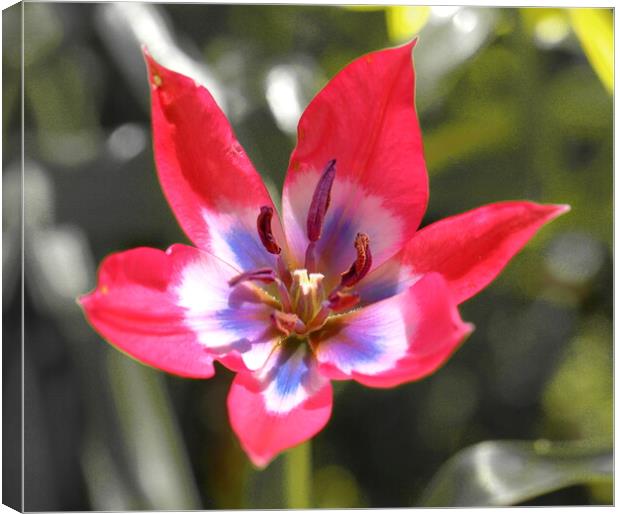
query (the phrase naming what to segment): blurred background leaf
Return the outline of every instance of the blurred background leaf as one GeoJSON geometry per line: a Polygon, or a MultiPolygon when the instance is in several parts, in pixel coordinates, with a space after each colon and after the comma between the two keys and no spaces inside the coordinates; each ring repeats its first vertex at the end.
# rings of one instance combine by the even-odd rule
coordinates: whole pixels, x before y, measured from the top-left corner
{"type": "Polygon", "coordinates": [[[602,482],[611,482],[613,475],[613,453],[611,449],[597,448],[584,442],[554,443],[544,440],[534,442],[512,441],[486,441],[460,451],[439,470],[424,494],[421,505],[431,507],[446,506],[474,507],[515,505],[556,490],[576,484],[602,482]]]}
{"type": "Polygon", "coordinates": [[[410,39],[418,33],[424,26],[427,22],[431,11],[430,7],[426,6],[386,6],[386,20],[388,36],[392,42],[401,42],[410,39]]]}
{"type": "Polygon", "coordinates": [[[200,508],[200,500],[183,441],[161,373],[135,362],[119,352],[109,352],[108,368],[115,402],[120,415],[124,439],[130,443],[126,449],[130,455],[130,461],[135,468],[133,470],[148,508],[194,510],[200,508]]]}
{"type": "Polygon", "coordinates": [[[573,8],[568,10],[572,26],[583,47],[585,54],[602,82],[611,94],[614,88],[613,16],[612,12],[608,9],[573,8]]]}

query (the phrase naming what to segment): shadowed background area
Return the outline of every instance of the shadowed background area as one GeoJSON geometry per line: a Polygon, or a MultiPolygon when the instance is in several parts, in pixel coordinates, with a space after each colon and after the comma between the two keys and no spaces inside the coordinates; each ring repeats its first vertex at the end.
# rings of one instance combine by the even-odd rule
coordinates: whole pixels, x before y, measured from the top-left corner
{"type": "MultiPolygon", "coordinates": [[[[151,145],[148,86],[140,46],[143,42],[161,63],[205,83],[228,116],[240,140],[277,200],[302,110],[328,79],[356,56],[421,36],[416,49],[417,103],[430,179],[430,205],[423,224],[494,201],[518,199],[571,204],[572,211],[543,229],[489,288],[460,307],[462,316],[478,328],[444,368],[425,380],[387,390],[374,390],[351,383],[336,383],[333,419],[313,441],[312,507],[402,507],[420,505],[611,504],[612,392],[612,167],[613,15],[611,10],[515,9],[461,7],[343,7],[28,3],[24,4],[25,283],[25,506],[26,510],[283,508],[287,489],[282,456],[261,473],[253,469],[229,428],[225,401],[232,374],[220,366],[209,381],[181,379],[144,367],[109,347],[88,325],[74,299],[95,286],[96,265],[109,253],[144,245],[163,249],[175,242],[187,242],[165,201],[156,178],[151,145]]],[[[3,11],[3,379],[6,410],[19,401],[20,335],[20,40],[21,5],[3,11]]],[[[20,476],[10,457],[18,458],[19,421],[5,414],[4,502],[17,486],[20,476]]]]}

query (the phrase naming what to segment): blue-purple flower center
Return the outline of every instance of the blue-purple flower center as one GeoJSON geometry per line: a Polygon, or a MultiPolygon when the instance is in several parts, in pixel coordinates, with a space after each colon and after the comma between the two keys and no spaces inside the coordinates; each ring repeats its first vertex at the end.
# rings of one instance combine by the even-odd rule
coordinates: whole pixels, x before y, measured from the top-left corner
{"type": "MultiPolygon", "coordinates": [[[[360,300],[360,295],[351,289],[369,272],[372,262],[369,237],[363,233],[358,233],[354,241],[357,257],[348,270],[341,273],[340,283],[327,293],[324,288],[324,275],[317,271],[316,242],[320,239],[330,199],[336,172],[336,160],[332,159],[327,164],[318,181],[309,206],[306,225],[308,244],[305,254],[304,268],[290,270],[281,255],[281,247],[276,240],[272,230],[273,207],[262,206],[257,218],[257,229],[259,237],[266,251],[276,256],[276,269],[266,267],[242,273],[229,281],[231,287],[248,282],[254,287],[258,287],[255,283],[272,284],[275,296],[267,298],[266,303],[275,307],[271,316],[274,326],[286,336],[305,338],[309,333],[321,329],[332,315],[348,311],[356,307],[360,300]]],[[[260,294],[268,294],[261,288],[260,294]]]]}

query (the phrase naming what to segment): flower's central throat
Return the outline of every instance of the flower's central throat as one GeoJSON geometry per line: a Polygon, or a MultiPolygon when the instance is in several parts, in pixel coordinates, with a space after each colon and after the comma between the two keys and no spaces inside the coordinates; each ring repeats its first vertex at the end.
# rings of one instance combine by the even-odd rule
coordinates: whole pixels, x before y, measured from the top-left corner
{"type": "Polygon", "coordinates": [[[334,182],[336,170],[336,159],[328,162],[317,184],[309,206],[306,225],[308,244],[305,256],[304,268],[290,270],[282,256],[282,251],[272,231],[273,208],[268,206],[261,207],[257,220],[257,229],[259,237],[266,251],[277,256],[275,269],[266,267],[241,273],[228,281],[231,287],[248,282],[255,288],[259,298],[274,308],[271,317],[274,327],[285,336],[296,335],[303,337],[324,326],[331,315],[341,313],[356,307],[361,297],[352,288],[364,278],[371,268],[372,260],[369,237],[364,233],[358,233],[353,243],[357,256],[351,267],[340,274],[340,283],[329,292],[324,289],[325,275],[317,270],[316,242],[320,239],[326,214],[330,203],[331,190],[334,182]],[[258,284],[265,284],[271,286],[270,292],[262,288],[258,284]]]}
{"type": "Polygon", "coordinates": [[[324,298],[323,282],[324,276],[319,273],[310,273],[305,269],[293,270],[292,276],[291,295],[291,303],[293,312],[306,324],[310,323],[314,318],[319,309],[324,298]]]}

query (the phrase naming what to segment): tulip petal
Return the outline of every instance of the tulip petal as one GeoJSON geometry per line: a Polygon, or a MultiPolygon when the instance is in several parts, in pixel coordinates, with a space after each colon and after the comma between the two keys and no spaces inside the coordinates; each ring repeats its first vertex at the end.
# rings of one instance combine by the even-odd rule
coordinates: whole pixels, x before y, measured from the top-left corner
{"type": "Polygon", "coordinates": [[[439,274],[428,274],[403,293],[373,304],[352,313],[342,316],[326,326],[315,341],[317,359],[321,364],[320,372],[334,379],[351,378],[363,384],[373,387],[391,387],[410,381],[419,379],[433,372],[445,362],[472,329],[472,325],[464,323],[450,297],[450,292],[439,274]]]}
{"type": "Polygon", "coordinates": [[[281,346],[276,349],[262,369],[253,373],[238,373],[233,382],[228,398],[229,417],[233,429],[239,438],[241,445],[256,466],[265,467],[279,452],[297,445],[313,436],[325,426],[331,414],[332,402],[332,390],[330,382],[318,373],[316,362],[304,343],[289,345],[287,341],[287,346],[281,346]]]}
{"type": "MultiPolygon", "coordinates": [[[[227,119],[208,91],[191,79],[167,69],[159,64],[145,51],[152,91],[151,96],[154,150],[159,179],[167,199],[179,223],[196,246],[207,250],[233,265],[239,270],[247,270],[274,264],[275,257],[265,250],[258,235],[256,223],[261,206],[274,207],[269,193],[245,152],[237,140],[227,119]]],[[[277,215],[273,221],[273,230],[277,240],[285,241],[277,215]]]]}
{"type": "Polygon", "coordinates": [[[372,303],[404,290],[426,273],[433,272],[441,273],[451,290],[455,302],[460,303],[472,297],[489,284],[502,270],[513,256],[532,238],[541,227],[570,209],[567,205],[540,204],[524,201],[510,201],[491,204],[441,220],[426,227],[417,233],[400,253],[366,278],[360,285],[358,289],[364,303],[372,303]]]}
{"type": "Polygon", "coordinates": [[[311,200],[322,171],[330,160],[336,159],[336,176],[321,238],[317,244],[317,253],[322,264],[321,272],[339,273],[345,271],[355,259],[354,240],[356,232],[366,233],[370,238],[375,267],[398,251],[413,235],[421,220],[428,201],[428,179],[424,162],[421,135],[414,104],[414,78],[411,43],[403,46],[372,53],[357,59],[340,72],[312,101],[302,116],[298,129],[298,144],[292,155],[283,193],[283,216],[291,251],[301,265],[307,245],[306,220],[311,200]]]}
{"type": "Polygon", "coordinates": [[[269,316],[272,309],[258,301],[253,289],[242,285],[230,290],[226,280],[237,273],[231,266],[206,253],[185,245],[174,245],[165,252],[149,248],[139,248],[111,255],[104,260],[99,270],[98,285],[95,291],[84,296],[80,300],[88,319],[97,331],[114,346],[142,362],[171,373],[190,377],[205,378],[213,375],[212,359],[218,359],[233,370],[257,369],[263,365],[278,337],[270,322],[269,316]]]}

